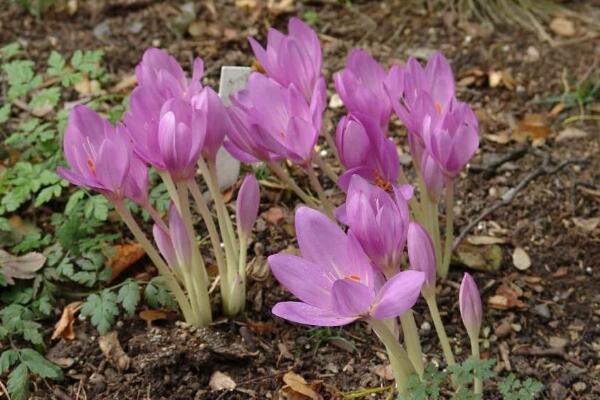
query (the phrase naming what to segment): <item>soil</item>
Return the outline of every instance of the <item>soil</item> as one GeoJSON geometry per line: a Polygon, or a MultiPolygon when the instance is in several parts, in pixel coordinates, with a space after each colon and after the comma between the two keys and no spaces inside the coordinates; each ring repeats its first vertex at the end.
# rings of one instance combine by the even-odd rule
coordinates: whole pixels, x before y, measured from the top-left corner
{"type": "MultiPolygon", "coordinates": [[[[501,267],[494,271],[474,271],[486,305],[483,356],[497,358],[496,372],[505,377],[510,371],[521,377],[533,377],[544,383],[543,399],[600,399],[600,266],[600,228],[587,229],[582,222],[600,216],[600,123],[591,121],[568,124],[587,133],[584,138],[557,141],[567,116],[578,114],[578,109],[559,110],[534,101],[563,93],[565,83],[588,77],[599,81],[600,42],[591,27],[574,18],[578,35],[566,40],[546,28],[558,44],[540,40],[537,33],[513,26],[490,27],[475,21],[464,21],[448,10],[428,10],[404,1],[309,2],[270,8],[257,1],[214,1],[199,5],[192,29],[184,20],[177,1],[104,0],[80,4],[74,16],[64,11],[50,11],[39,20],[23,12],[11,3],[0,11],[0,43],[22,40],[30,57],[44,63],[52,49],[68,54],[75,49],[102,49],[115,82],[132,73],[145,47],[163,46],[187,67],[195,55],[203,56],[209,83],[216,83],[221,65],[251,65],[253,61],[246,37],[255,35],[263,40],[268,26],[284,29],[289,16],[316,12],[315,25],[323,43],[326,76],[331,87],[331,74],[342,68],[351,47],[364,47],[385,65],[440,49],[451,61],[458,80],[458,96],[476,108],[481,124],[481,148],[457,184],[457,232],[547,161],[546,173],[529,182],[510,204],[497,210],[475,226],[470,235],[503,237],[501,267]],[[545,116],[532,146],[513,140],[515,127],[530,113],[545,116]],[[515,247],[523,247],[533,261],[531,267],[522,271],[514,267],[511,255],[515,247]],[[524,146],[526,150],[514,159],[480,173],[480,169],[524,146]],[[507,71],[499,85],[492,84],[491,72],[507,71]],[[567,161],[562,169],[552,169],[567,161]]],[[[101,353],[95,330],[85,321],[77,322],[75,341],[60,340],[48,346],[53,358],[64,362],[66,379],[60,383],[36,381],[35,399],[188,399],[305,398],[284,388],[283,376],[290,370],[303,377],[313,390],[325,398],[341,398],[344,393],[364,388],[384,388],[368,398],[390,398],[390,376],[383,347],[359,324],[326,331],[292,325],[270,315],[272,305],[291,296],[274,282],[266,266],[264,257],[293,245],[293,211],[297,199],[265,187],[264,202],[254,246],[247,315],[235,321],[220,319],[210,328],[194,329],[177,322],[175,315],[149,326],[137,316],[117,322],[118,340],[131,361],[123,371],[101,353]],[[234,391],[210,389],[209,380],[219,370],[237,383],[234,391]],[[269,216],[275,206],[283,218],[275,224],[269,216]]],[[[455,265],[438,289],[443,317],[460,360],[469,353],[457,306],[457,289],[465,266],[455,265]]],[[[423,302],[414,308],[426,355],[441,364],[441,353],[423,302]]],[[[326,112],[330,130],[343,109],[334,107],[326,112]]],[[[406,154],[406,140],[397,123],[391,129],[406,154]]],[[[484,398],[500,398],[492,381],[484,398]]],[[[47,329],[50,334],[54,321],[48,321],[47,329]]]]}

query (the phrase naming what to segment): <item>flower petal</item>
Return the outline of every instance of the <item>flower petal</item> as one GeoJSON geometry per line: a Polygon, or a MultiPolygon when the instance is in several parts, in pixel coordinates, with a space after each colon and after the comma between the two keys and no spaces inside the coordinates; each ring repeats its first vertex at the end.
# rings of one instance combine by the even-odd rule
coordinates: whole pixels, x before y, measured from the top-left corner
{"type": "Polygon", "coordinates": [[[383,320],[399,316],[403,314],[414,306],[420,294],[421,288],[424,282],[424,274],[419,271],[404,271],[397,274],[385,283],[378,293],[371,310],[371,314],[375,319],[383,320]]]}
{"type": "Polygon", "coordinates": [[[289,321],[307,325],[318,326],[339,326],[349,324],[358,318],[355,317],[340,316],[331,311],[322,309],[300,302],[280,302],[273,307],[273,314],[289,321]]]}
{"type": "Polygon", "coordinates": [[[332,287],[333,310],[340,315],[349,316],[359,316],[365,314],[368,310],[375,296],[372,288],[351,279],[341,279],[335,281],[332,287]]]}

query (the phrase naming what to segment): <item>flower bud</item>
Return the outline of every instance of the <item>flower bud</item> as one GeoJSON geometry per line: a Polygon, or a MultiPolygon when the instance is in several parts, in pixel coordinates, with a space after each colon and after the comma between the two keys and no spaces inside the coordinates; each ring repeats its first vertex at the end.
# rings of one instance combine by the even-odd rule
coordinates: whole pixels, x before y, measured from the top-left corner
{"type": "Polygon", "coordinates": [[[470,274],[465,273],[460,287],[459,297],[459,301],[461,316],[464,324],[470,337],[478,337],[482,321],[482,316],[483,312],[480,294],[476,284],[470,274]]]}
{"type": "Polygon", "coordinates": [[[411,269],[424,272],[425,278],[424,288],[430,288],[435,286],[436,276],[436,258],[435,251],[432,240],[429,234],[419,223],[411,222],[408,228],[407,243],[408,255],[411,269]]]}
{"type": "Polygon", "coordinates": [[[260,198],[259,184],[253,174],[247,174],[243,181],[239,191],[236,203],[236,215],[240,236],[243,235],[248,236],[251,232],[258,215],[260,198]]]}

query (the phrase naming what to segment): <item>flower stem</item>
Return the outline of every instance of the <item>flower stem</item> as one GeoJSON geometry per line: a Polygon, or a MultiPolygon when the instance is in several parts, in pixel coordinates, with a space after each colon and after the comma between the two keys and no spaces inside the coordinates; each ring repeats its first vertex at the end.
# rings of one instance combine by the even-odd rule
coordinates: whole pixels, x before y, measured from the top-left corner
{"type": "Polygon", "coordinates": [[[454,193],[454,184],[452,180],[448,180],[447,183],[445,201],[446,218],[444,254],[442,266],[440,274],[443,278],[447,275],[451,260],[452,252],[454,221],[454,211],[453,207],[454,193]]]}
{"type": "Polygon", "coordinates": [[[334,139],[330,132],[326,129],[321,129],[321,133],[324,137],[334,156],[338,163],[340,163],[340,159],[337,147],[334,139]]]}
{"type": "MultiPolygon", "coordinates": [[[[477,335],[473,335],[469,334],[471,349],[472,357],[479,362],[480,358],[479,339],[477,335]]],[[[477,375],[481,371],[475,371],[476,376],[474,379],[474,394],[482,394],[482,390],[483,388],[481,378],[477,377],[477,375]]]]}
{"type": "Polygon", "coordinates": [[[315,190],[327,215],[328,215],[330,219],[334,220],[334,207],[333,205],[325,193],[324,189],[320,183],[312,165],[313,164],[308,163],[306,169],[311,185],[315,190]]]}
{"type": "Polygon", "coordinates": [[[143,208],[147,211],[155,223],[160,226],[163,230],[168,231],[168,228],[163,219],[156,209],[149,203],[147,203],[143,208]]]}
{"type": "Polygon", "coordinates": [[[409,359],[411,362],[420,379],[422,380],[424,372],[424,366],[422,356],[422,352],[420,340],[413,313],[410,309],[407,312],[400,316],[400,320],[409,359]]]}
{"type": "Polygon", "coordinates": [[[317,206],[313,199],[296,184],[296,183],[281,166],[277,163],[273,161],[270,161],[266,163],[269,167],[275,174],[280,179],[303,201],[306,205],[313,208],[317,208],[317,206]]]}
{"type": "Polygon", "coordinates": [[[371,319],[369,321],[373,330],[379,338],[386,348],[395,379],[396,385],[399,393],[405,395],[407,392],[409,375],[413,372],[412,365],[406,352],[396,338],[383,321],[371,319]]]}
{"type": "Polygon", "coordinates": [[[424,289],[423,294],[429,309],[432,320],[435,328],[448,366],[451,366],[455,364],[454,356],[441,318],[435,295],[435,287],[430,290],[424,289]]]}
{"type": "Polygon", "coordinates": [[[337,183],[338,177],[336,173],[334,172],[329,163],[326,162],[321,156],[318,151],[315,150],[314,153],[313,160],[326,175],[327,177],[335,183],[337,183]]]}
{"type": "Polygon", "coordinates": [[[189,323],[193,323],[193,317],[190,304],[179,284],[173,272],[163,260],[157,251],[148,239],[131,214],[129,210],[122,201],[117,202],[113,202],[115,209],[128,227],[136,240],[143,248],[148,256],[157,268],[159,272],[164,278],[167,286],[175,298],[181,310],[185,320],[189,323]]]}

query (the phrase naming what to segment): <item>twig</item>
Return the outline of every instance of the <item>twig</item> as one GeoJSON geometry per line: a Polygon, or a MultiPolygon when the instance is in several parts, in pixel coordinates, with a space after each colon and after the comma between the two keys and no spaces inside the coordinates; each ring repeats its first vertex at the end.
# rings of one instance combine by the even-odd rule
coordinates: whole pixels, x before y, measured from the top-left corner
{"type": "Polygon", "coordinates": [[[10,400],[11,398],[6,387],[5,386],[0,379],[0,388],[4,394],[6,396],[7,400],[10,400]]]}
{"type": "Polygon", "coordinates": [[[453,249],[455,249],[471,230],[482,220],[500,208],[510,204],[514,199],[527,185],[540,176],[555,174],[570,164],[584,163],[588,160],[580,160],[572,159],[563,161],[554,167],[549,168],[550,157],[547,153],[542,153],[543,158],[542,165],[528,175],[514,187],[507,191],[498,202],[483,210],[481,214],[467,225],[455,239],[453,245],[453,249]]]}
{"type": "Polygon", "coordinates": [[[581,368],[585,368],[585,364],[578,360],[568,356],[562,348],[549,348],[527,347],[523,347],[521,348],[517,348],[512,351],[512,354],[516,355],[520,355],[542,357],[559,357],[581,368]]]}
{"type": "Polygon", "coordinates": [[[476,173],[483,173],[483,178],[489,178],[494,175],[497,169],[502,165],[508,162],[516,160],[523,157],[529,151],[529,147],[530,146],[526,145],[518,148],[511,152],[506,154],[497,160],[484,165],[473,164],[469,165],[469,171],[476,173]]]}

